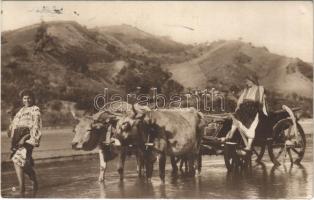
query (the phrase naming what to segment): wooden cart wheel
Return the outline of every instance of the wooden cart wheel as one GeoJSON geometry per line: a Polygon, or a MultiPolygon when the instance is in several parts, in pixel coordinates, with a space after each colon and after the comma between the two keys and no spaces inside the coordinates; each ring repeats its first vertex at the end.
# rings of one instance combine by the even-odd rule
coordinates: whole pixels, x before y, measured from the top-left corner
{"type": "Polygon", "coordinates": [[[226,142],[226,144],[224,146],[224,157],[225,165],[228,171],[232,171],[237,168],[239,163],[238,156],[236,154],[236,145],[238,144],[231,142],[226,142]]]}
{"type": "Polygon", "coordinates": [[[252,155],[251,160],[253,160],[257,162],[261,162],[261,158],[262,159],[266,149],[266,144],[261,144],[263,145],[257,145],[253,146],[252,151],[252,155]]]}
{"type": "Polygon", "coordinates": [[[239,156],[238,151],[241,151],[242,148],[240,148],[238,143],[232,142],[226,142],[225,146],[224,147],[224,159],[226,167],[228,171],[231,171],[239,169],[244,169],[250,166],[251,162],[251,154],[245,155],[246,156],[240,155],[239,156]]]}
{"type": "Polygon", "coordinates": [[[271,161],[276,165],[279,165],[286,160],[290,160],[291,163],[300,163],[304,156],[306,145],[306,141],[304,132],[301,126],[297,122],[297,129],[299,136],[299,141],[295,144],[290,146],[286,145],[286,141],[290,139],[291,141],[296,140],[296,139],[295,135],[290,134],[293,130],[293,124],[292,119],[288,118],[282,120],[278,122],[274,128],[273,133],[273,138],[272,142],[268,145],[268,150],[271,161]]]}

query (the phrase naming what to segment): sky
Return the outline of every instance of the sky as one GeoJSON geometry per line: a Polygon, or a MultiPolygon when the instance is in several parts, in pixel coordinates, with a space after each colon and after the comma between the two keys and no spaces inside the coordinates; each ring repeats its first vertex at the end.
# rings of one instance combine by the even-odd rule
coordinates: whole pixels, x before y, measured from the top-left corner
{"type": "Polygon", "coordinates": [[[292,57],[298,57],[307,62],[313,62],[313,5],[311,1],[243,1],[235,2],[207,1],[191,2],[187,1],[179,2],[173,1],[169,2],[151,1],[139,2],[141,1],[75,1],[22,1],[2,1],[1,31],[12,30],[39,22],[43,19],[44,21],[59,20],[74,20],[81,24],[91,28],[97,26],[128,24],[155,35],[162,36],[168,36],[176,41],[188,44],[204,42],[210,42],[221,39],[228,40],[242,38],[243,41],[251,43],[256,46],[266,46],[271,52],[292,57]],[[54,8],[58,9],[63,8],[63,14],[54,14],[50,13],[54,8]]]}

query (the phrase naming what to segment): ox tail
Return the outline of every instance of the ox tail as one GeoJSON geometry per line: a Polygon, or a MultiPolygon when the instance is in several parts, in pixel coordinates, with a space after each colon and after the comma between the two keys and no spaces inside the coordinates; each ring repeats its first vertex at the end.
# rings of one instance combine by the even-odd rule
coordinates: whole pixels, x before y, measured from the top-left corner
{"type": "Polygon", "coordinates": [[[200,152],[201,142],[201,140],[204,134],[204,129],[206,125],[205,118],[203,114],[201,112],[197,112],[198,122],[196,129],[196,148],[198,153],[200,152]]]}

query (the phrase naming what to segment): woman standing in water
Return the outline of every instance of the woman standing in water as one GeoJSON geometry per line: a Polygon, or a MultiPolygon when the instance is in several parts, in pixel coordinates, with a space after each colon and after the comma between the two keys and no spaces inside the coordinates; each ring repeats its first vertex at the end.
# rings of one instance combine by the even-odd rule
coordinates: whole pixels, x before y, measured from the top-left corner
{"type": "Polygon", "coordinates": [[[23,90],[20,94],[24,106],[18,111],[13,120],[10,126],[9,135],[11,139],[11,149],[12,153],[11,156],[19,183],[20,194],[23,198],[25,194],[25,189],[24,174],[28,175],[33,184],[33,195],[35,196],[38,189],[37,177],[33,167],[34,167],[34,162],[32,156],[33,148],[39,146],[41,135],[41,130],[42,124],[40,110],[35,104],[35,98],[33,93],[29,90],[23,90]]]}
{"type": "Polygon", "coordinates": [[[260,119],[264,118],[268,115],[267,113],[265,97],[264,91],[264,87],[259,85],[258,80],[256,76],[250,75],[245,78],[246,83],[246,87],[239,98],[237,103],[237,107],[235,113],[232,117],[233,119],[233,123],[230,131],[225,138],[221,139],[224,141],[225,139],[232,138],[234,133],[237,128],[244,133],[248,139],[248,141],[244,150],[243,154],[251,150],[253,141],[255,137],[255,131],[260,119]]]}

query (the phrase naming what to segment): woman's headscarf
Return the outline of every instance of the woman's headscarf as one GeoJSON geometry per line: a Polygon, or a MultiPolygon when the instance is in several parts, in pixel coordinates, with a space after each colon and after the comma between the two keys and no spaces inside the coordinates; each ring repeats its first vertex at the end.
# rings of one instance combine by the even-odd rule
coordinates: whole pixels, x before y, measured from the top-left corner
{"type": "Polygon", "coordinates": [[[246,76],[245,79],[252,81],[255,85],[259,85],[258,77],[257,76],[253,74],[250,74],[246,76]]]}

